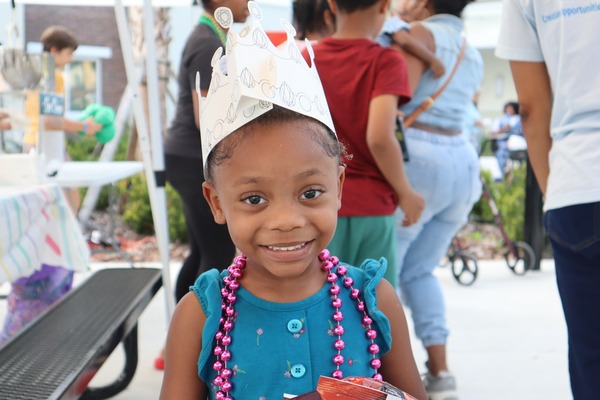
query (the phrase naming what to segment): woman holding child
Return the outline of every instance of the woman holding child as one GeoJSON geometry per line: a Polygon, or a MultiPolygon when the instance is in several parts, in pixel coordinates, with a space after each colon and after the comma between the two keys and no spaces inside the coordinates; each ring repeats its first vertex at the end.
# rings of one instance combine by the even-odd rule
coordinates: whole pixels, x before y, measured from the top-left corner
{"type": "Polygon", "coordinates": [[[463,133],[466,110],[481,82],[483,71],[482,59],[477,50],[467,44],[462,34],[463,22],[460,17],[465,7],[471,0],[395,0],[393,7],[405,21],[412,21],[410,34],[420,40],[442,60],[446,73],[437,79],[423,62],[406,53],[406,57],[413,97],[401,110],[407,117],[412,113],[450,79],[432,107],[421,113],[405,133],[411,161],[406,164],[406,173],[415,190],[425,197],[425,210],[417,223],[409,227],[401,226],[402,210],[398,212],[397,235],[399,267],[399,285],[403,303],[411,309],[417,337],[422,341],[428,355],[428,372],[423,382],[432,400],[458,400],[454,376],[449,372],[446,357],[446,341],[448,336],[443,295],[440,285],[433,272],[446,252],[453,237],[466,220],[473,205],[481,194],[478,156],[463,133]]]}

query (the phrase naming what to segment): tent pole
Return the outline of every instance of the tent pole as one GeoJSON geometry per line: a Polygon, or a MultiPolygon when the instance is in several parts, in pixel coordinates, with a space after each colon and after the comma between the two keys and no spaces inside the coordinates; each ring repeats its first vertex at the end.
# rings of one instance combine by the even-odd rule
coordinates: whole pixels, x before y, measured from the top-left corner
{"type": "MultiPolygon", "coordinates": [[[[139,142],[143,156],[143,160],[157,239],[163,265],[162,272],[166,306],[167,326],[170,320],[174,307],[174,297],[172,292],[169,265],[168,242],[168,230],[164,184],[157,188],[156,176],[154,170],[155,165],[153,158],[158,160],[156,166],[160,166],[162,172],[164,163],[161,142],[153,155],[148,138],[148,129],[139,91],[139,85],[129,85],[132,92],[132,102],[134,116],[139,138],[139,142]]],[[[115,13],[120,40],[123,53],[123,58],[128,82],[132,83],[137,81],[136,69],[133,57],[132,46],[126,15],[122,0],[115,0],[115,13]]],[[[153,36],[150,41],[146,40],[146,45],[155,43],[153,36]]]]}
{"type": "MultiPolygon", "coordinates": [[[[146,49],[146,77],[148,92],[148,105],[150,126],[152,159],[156,188],[155,204],[158,210],[163,210],[163,213],[153,213],[154,225],[163,265],[163,281],[170,279],[169,268],[169,234],[166,203],[166,179],[162,138],[162,130],[159,89],[158,67],[156,54],[155,25],[154,13],[151,0],[144,0],[144,33],[146,49]]],[[[163,282],[165,289],[169,289],[166,294],[167,316],[168,322],[174,308],[174,297],[169,281],[168,285],[163,282]]]]}

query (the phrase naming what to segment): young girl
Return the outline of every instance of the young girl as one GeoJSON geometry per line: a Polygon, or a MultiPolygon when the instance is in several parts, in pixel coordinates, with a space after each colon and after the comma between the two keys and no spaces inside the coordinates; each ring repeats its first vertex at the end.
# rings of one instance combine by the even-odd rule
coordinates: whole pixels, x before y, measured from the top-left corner
{"type": "MultiPolygon", "coordinates": [[[[382,278],[386,268],[386,260],[368,260],[359,268],[343,265],[325,249],[335,230],[344,177],[343,150],[334,133],[318,77],[301,59],[288,59],[268,42],[265,48],[251,48],[252,58],[240,35],[227,50],[227,73],[218,70],[222,64],[214,59],[213,83],[201,109],[201,125],[206,181],[203,185],[204,193],[217,223],[226,224],[236,246],[243,254],[225,271],[212,270],[202,274],[188,293],[178,304],[170,324],[165,357],[165,372],[160,399],[283,399],[284,394],[300,395],[314,390],[320,375],[336,377],[365,376],[382,379],[420,399],[427,399],[412,354],[405,315],[393,287],[382,278]],[[252,98],[258,101],[243,112],[236,112],[235,99],[229,106],[214,100],[233,98],[242,99],[246,106],[252,98]],[[259,80],[257,76],[266,70],[279,72],[259,80]],[[260,96],[252,97],[258,91],[273,99],[270,105],[260,96]],[[292,75],[295,79],[282,84],[276,79],[292,75]],[[303,97],[312,101],[289,101],[303,97]],[[214,115],[223,111],[227,114],[224,118],[214,115]],[[251,115],[261,107],[260,115],[251,115]],[[268,87],[282,89],[271,92],[268,87]]],[[[258,25],[253,34],[245,32],[244,37],[261,43],[262,31],[258,25]]],[[[250,1],[249,6],[257,22],[257,7],[250,1]]],[[[294,47],[293,35],[288,35],[288,43],[294,47]]]]}

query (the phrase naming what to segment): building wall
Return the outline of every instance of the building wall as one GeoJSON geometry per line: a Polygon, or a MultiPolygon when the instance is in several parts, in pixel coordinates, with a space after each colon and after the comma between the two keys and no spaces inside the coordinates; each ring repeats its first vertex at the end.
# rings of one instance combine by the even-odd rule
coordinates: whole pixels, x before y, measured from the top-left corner
{"type": "Polygon", "coordinates": [[[39,42],[41,34],[50,25],[61,25],[71,30],[81,45],[98,46],[104,46],[112,48],[113,59],[102,60],[103,103],[112,107],[117,108],[127,82],[114,11],[113,7],[89,7],[75,6],[71,7],[61,6],[25,5],[25,42],[39,42]]]}
{"type": "Polygon", "coordinates": [[[496,118],[502,115],[503,107],[506,102],[518,100],[509,64],[507,60],[497,58],[494,54],[494,49],[480,49],[484,64],[485,71],[480,94],[479,107],[482,116],[489,118],[496,118]]]}

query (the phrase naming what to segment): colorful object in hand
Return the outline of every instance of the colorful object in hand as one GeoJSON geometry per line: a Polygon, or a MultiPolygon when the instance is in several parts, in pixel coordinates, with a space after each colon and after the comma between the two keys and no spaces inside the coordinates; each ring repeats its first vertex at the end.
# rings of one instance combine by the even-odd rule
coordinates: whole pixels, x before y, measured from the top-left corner
{"type": "MultiPolygon", "coordinates": [[[[114,124],[116,114],[113,108],[96,103],[92,103],[82,113],[78,120],[84,121],[91,117],[97,123],[103,125],[103,128],[95,134],[96,139],[101,143],[105,144],[114,138],[116,132],[114,124]]],[[[80,132],[81,136],[85,135],[85,132],[80,132]]]]}

